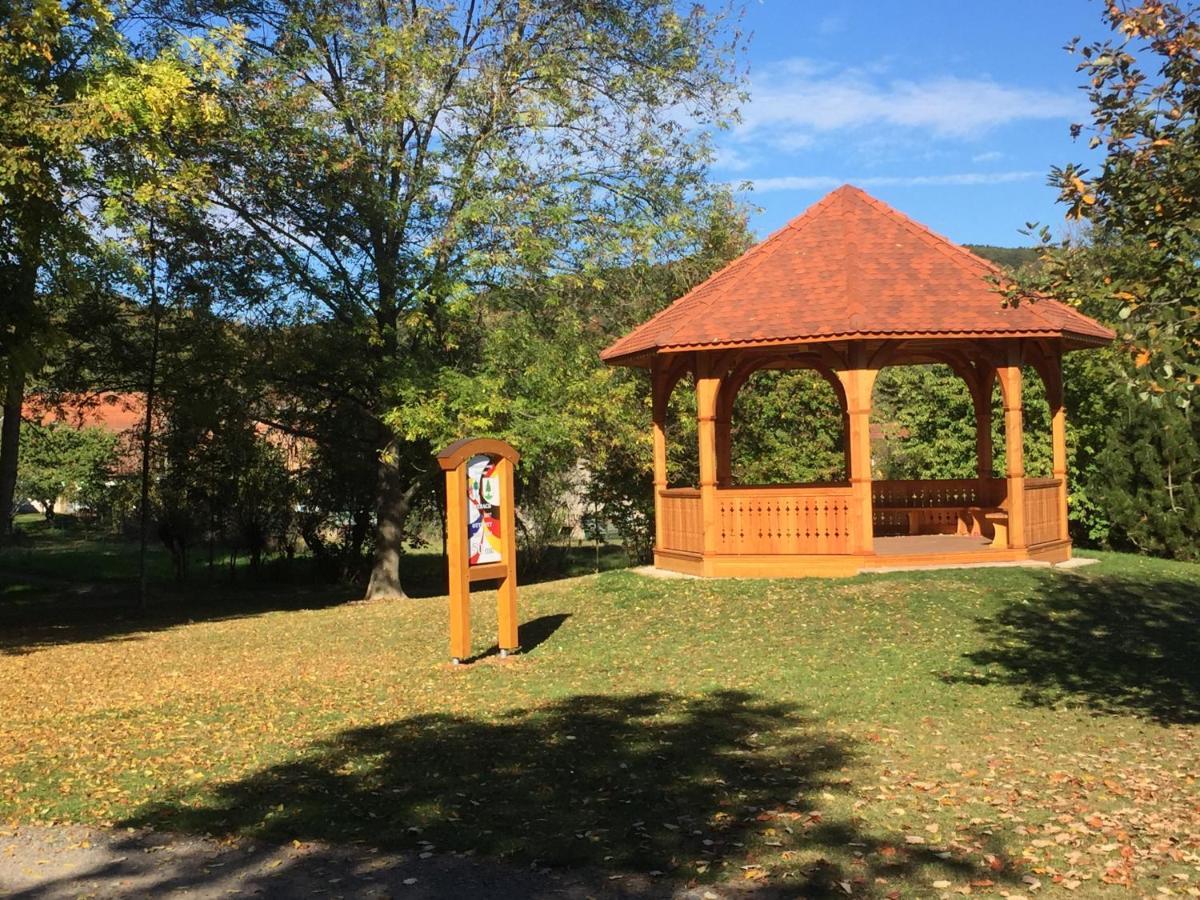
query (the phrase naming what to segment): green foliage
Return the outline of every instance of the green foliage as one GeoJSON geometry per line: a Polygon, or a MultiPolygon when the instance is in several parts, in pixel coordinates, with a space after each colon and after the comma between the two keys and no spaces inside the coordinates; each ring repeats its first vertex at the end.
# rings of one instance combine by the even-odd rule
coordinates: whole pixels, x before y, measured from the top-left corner
{"type": "Polygon", "coordinates": [[[1016,270],[1028,267],[1032,268],[1037,266],[1040,258],[1037,247],[1003,247],[988,245],[965,244],[964,246],[972,252],[1005,268],[1016,270]]]}
{"type": "Polygon", "coordinates": [[[1112,424],[1107,433],[1107,443],[1096,461],[1099,477],[1094,489],[1111,527],[1104,541],[1112,546],[1181,559],[1200,559],[1200,433],[1194,417],[1172,405],[1150,406],[1127,394],[1118,408],[1110,412],[1112,424]]]}
{"type": "MultiPolygon", "coordinates": [[[[141,10],[106,2],[61,3],[43,0],[16,0],[0,6],[0,297],[0,375],[7,414],[17,416],[28,380],[45,367],[54,368],[72,359],[71,343],[89,339],[89,331],[75,329],[93,306],[105,306],[117,281],[94,276],[110,257],[138,249],[115,241],[111,226],[129,229],[122,237],[145,232],[145,222],[131,213],[131,206],[179,206],[182,199],[194,199],[203,164],[182,165],[176,151],[182,139],[217,118],[220,112],[200,85],[211,80],[228,59],[201,33],[182,41],[177,35],[153,35],[141,10]]],[[[0,435],[0,506],[6,509],[0,539],[7,530],[7,511],[17,471],[19,432],[13,428],[0,435]]],[[[121,260],[125,277],[136,285],[144,273],[143,260],[121,260]]]]}
{"type": "Polygon", "coordinates": [[[1095,173],[1072,163],[1051,172],[1069,216],[1083,224],[1075,236],[1055,244],[1047,228],[1041,229],[1040,265],[1018,277],[1018,291],[1040,291],[1075,305],[1117,330],[1115,350],[1068,356],[1066,383],[1072,468],[1071,505],[1075,537],[1165,555],[1191,557],[1200,541],[1194,488],[1200,439],[1193,400],[1200,376],[1200,233],[1195,226],[1200,206],[1200,27],[1192,5],[1148,2],[1107,5],[1101,14],[1113,37],[1071,49],[1079,54],[1092,108],[1088,126],[1074,125],[1075,134],[1087,134],[1091,148],[1103,148],[1104,160],[1095,173]]]}
{"type": "MultiPolygon", "coordinates": [[[[604,271],[591,278],[566,276],[522,282],[491,294],[465,342],[476,350],[454,368],[406,370],[393,389],[399,401],[386,421],[406,441],[437,447],[467,434],[493,434],[509,440],[523,455],[517,472],[522,544],[526,553],[545,554],[547,542],[575,523],[563,512],[570,497],[578,499],[578,508],[614,525],[632,559],[647,560],[653,540],[653,502],[649,381],[641,371],[609,368],[598,360],[601,349],[631,326],[659,310],[742,251],[747,243],[744,213],[725,198],[714,207],[697,242],[698,252],[667,265],[638,264],[604,271]]],[[[696,473],[694,396],[684,383],[672,395],[669,422],[672,482],[691,483],[696,473]]]]}
{"type": "Polygon", "coordinates": [[[821,375],[809,370],[789,371],[764,370],[754,374],[739,392],[733,409],[731,466],[734,482],[744,484],[777,484],[838,481],[846,479],[841,406],[833,389],[821,375]]]}
{"type": "Polygon", "coordinates": [[[402,439],[441,447],[465,435],[483,434],[502,437],[518,448],[523,457],[518,470],[519,536],[523,555],[536,568],[565,529],[578,525],[567,515],[568,495],[585,488],[580,462],[585,461],[590,438],[612,401],[613,372],[600,365],[575,316],[565,315],[540,320],[522,308],[497,313],[485,320],[478,356],[473,367],[410,372],[395,388],[399,403],[387,419],[402,439]]]}
{"type": "Polygon", "coordinates": [[[108,430],[97,427],[74,428],[65,423],[38,424],[23,422],[21,426],[22,435],[16,495],[18,500],[29,499],[37,501],[44,510],[47,518],[53,518],[55,502],[59,499],[85,507],[96,507],[103,503],[117,460],[118,438],[108,430]]]}
{"type": "Polygon", "coordinates": [[[1170,394],[1170,402],[1186,407],[1200,381],[1200,234],[1195,224],[1200,216],[1200,25],[1190,5],[1145,0],[1135,4],[1108,4],[1102,14],[1114,37],[1080,47],[1071,46],[1083,57],[1078,69],[1086,76],[1092,107],[1089,146],[1104,149],[1104,160],[1096,174],[1074,164],[1052,170],[1052,178],[1071,217],[1087,224],[1083,242],[1052,244],[1048,230],[1042,229],[1042,266],[1027,285],[1094,310],[1106,321],[1117,323],[1121,345],[1135,360],[1126,374],[1146,400],[1170,394]]]}
{"type": "MultiPolygon", "coordinates": [[[[509,376],[480,368],[485,333],[505,315],[494,290],[563,274],[596,280],[608,268],[680,258],[692,251],[716,189],[705,182],[709,129],[727,119],[739,93],[728,45],[739,38],[699,5],[682,14],[672,0],[563,4],[491,0],[465,5],[447,0],[417,4],[390,0],[370,7],[340,0],[318,10],[295,0],[262,0],[238,6],[232,13],[246,34],[271,33],[270,44],[250,39],[236,77],[224,80],[217,95],[224,118],[219,136],[196,153],[219,174],[206,195],[222,216],[212,227],[253,235],[254,253],[281,287],[251,306],[295,327],[325,364],[306,385],[286,377],[273,385],[276,394],[321,399],[292,405],[284,423],[298,433],[329,435],[317,420],[336,403],[363,418],[351,432],[369,439],[354,450],[360,466],[377,477],[375,563],[368,592],[376,597],[399,594],[398,563],[408,512],[431,487],[430,455],[453,423],[474,430],[498,419],[499,390],[509,376]]],[[[570,435],[528,404],[499,426],[528,437],[531,468],[570,435]]],[[[184,29],[223,23],[231,11],[226,3],[165,3],[167,20],[184,29]]],[[[530,370],[530,395],[551,393],[555,373],[530,370]]]]}
{"type": "Polygon", "coordinates": [[[872,422],[878,429],[879,436],[873,443],[874,466],[879,477],[887,479],[913,479],[928,478],[949,479],[974,477],[976,473],[975,414],[969,391],[963,381],[945,365],[892,367],[883,370],[877,377],[873,397],[872,422]]]}

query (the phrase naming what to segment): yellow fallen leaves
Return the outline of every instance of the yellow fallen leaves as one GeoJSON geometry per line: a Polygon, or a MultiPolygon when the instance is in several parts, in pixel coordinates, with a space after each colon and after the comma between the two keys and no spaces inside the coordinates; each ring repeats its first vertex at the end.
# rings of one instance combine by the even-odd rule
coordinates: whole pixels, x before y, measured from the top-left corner
{"type": "MultiPolygon", "coordinates": [[[[537,651],[507,667],[480,666],[458,676],[444,671],[444,601],[276,613],[135,633],[120,641],[68,644],[0,659],[0,819],[117,821],[166,796],[181,810],[210,808],[222,788],[304,760],[355,729],[454,719],[483,727],[585,696],[612,698],[657,691],[672,696],[663,718],[686,719],[688,709],[726,689],[798,707],[818,734],[838,736],[853,752],[818,778],[788,775],[788,760],[771,760],[754,813],[714,803],[692,810],[646,808],[633,839],[690,847],[664,875],[774,883],[826,870],[831,891],[853,896],[874,889],[876,873],[905,896],[927,896],[930,888],[961,894],[1095,892],[1105,881],[1151,892],[1149,873],[1181,874],[1200,865],[1200,728],[1189,723],[1163,728],[1132,716],[1094,716],[1089,709],[1051,710],[1023,704],[1014,688],[998,683],[950,684],[938,674],[981,645],[975,622],[1002,604],[1036,596],[1037,572],[991,572],[975,576],[940,574],[838,583],[645,583],[631,575],[606,576],[582,586],[539,586],[522,595],[524,616],[570,613],[571,619],[537,651]],[[736,832],[742,847],[721,837],[736,832]]],[[[405,783],[373,785],[375,759],[349,752],[315,782],[330,791],[359,790],[368,837],[393,826],[387,816],[405,783]]],[[[613,808],[655,784],[709,791],[706,771],[611,765],[612,786],[578,809],[613,808]]],[[[485,815],[494,757],[483,758],[427,812],[451,822],[450,832],[465,836],[485,815]]],[[[529,740],[531,759],[553,751],[578,764],[603,730],[582,728],[529,740]]],[[[624,834],[581,826],[577,852],[600,863],[624,834]]],[[[770,753],[769,728],[747,735],[736,751],[739,766],[760,766],[770,753]]],[[[403,780],[427,783],[443,761],[432,751],[403,780]]],[[[556,794],[536,795],[540,815],[559,815],[565,781],[556,794]]],[[[480,646],[489,638],[488,600],[477,608],[480,646]]],[[[294,813],[293,797],[280,786],[277,820],[294,813]]],[[[502,774],[521,776],[520,755],[502,774]]],[[[1181,894],[1192,885],[1172,879],[1170,889],[1181,894]]],[[[529,833],[516,828],[513,854],[529,833]]],[[[721,776],[736,785],[737,768],[721,776]]],[[[647,719],[647,734],[663,723],[647,719]]]]}

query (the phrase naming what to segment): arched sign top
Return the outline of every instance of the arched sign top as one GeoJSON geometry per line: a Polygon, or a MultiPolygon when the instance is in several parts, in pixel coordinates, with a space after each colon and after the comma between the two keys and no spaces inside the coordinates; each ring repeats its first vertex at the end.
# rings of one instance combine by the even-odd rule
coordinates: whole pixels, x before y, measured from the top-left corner
{"type": "Polygon", "coordinates": [[[475,455],[486,455],[505,459],[515,465],[521,459],[518,451],[505,441],[493,438],[464,438],[447,446],[436,457],[441,471],[453,471],[475,455]]]}

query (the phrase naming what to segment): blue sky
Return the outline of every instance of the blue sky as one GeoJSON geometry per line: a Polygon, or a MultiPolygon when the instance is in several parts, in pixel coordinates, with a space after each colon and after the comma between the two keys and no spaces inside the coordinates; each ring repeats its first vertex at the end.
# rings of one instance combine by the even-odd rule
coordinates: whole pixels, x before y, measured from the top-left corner
{"type": "Polygon", "coordinates": [[[1032,243],[1018,231],[1030,219],[1061,228],[1064,214],[1045,178],[1052,164],[1094,161],[1086,149],[1087,135],[1076,141],[1068,134],[1071,122],[1085,122],[1088,109],[1076,58],[1062,48],[1074,35],[1097,38],[1105,34],[1096,0],[921,0],[917,3],[886,0],[816,3],[811,0],[748,0],[743,26],[752,35],[748,54],[750,99],[742,109],[743,123],[718,137],[714,178],[735,183],[754,182],[755,189],[743,198],[763,210],[750,223],[761,238],[843,182],[852,182],[955,241],[1013,246],[1032,243]]]}

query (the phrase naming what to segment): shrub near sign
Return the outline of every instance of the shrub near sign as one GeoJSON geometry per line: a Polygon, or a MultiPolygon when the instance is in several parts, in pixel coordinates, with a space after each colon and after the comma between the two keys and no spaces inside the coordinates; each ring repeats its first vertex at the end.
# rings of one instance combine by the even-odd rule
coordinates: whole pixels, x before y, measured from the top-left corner
{"type": "Polygon", "coordinates": [[[450,614],[450,656],[456,665],[470,656],[470,585],[472,581],[498,580],[497,644],[503,657],[517,649],[515,519],[513,481],[514,466],[519,460],[518,452],[503,440],[470,437],[450,445],[438,454],[438,463],[446,475],[447,509],[447,544],[450,614]]]}

